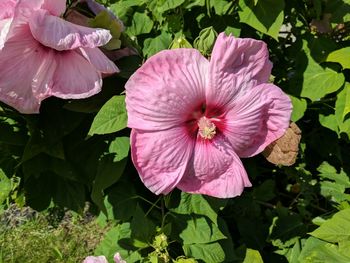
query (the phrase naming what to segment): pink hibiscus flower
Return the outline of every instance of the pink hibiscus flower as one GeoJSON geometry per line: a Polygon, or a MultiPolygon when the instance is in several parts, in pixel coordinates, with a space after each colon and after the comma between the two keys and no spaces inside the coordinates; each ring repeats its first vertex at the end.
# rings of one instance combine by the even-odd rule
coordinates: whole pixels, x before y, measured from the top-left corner
{"type": "Polygon", "coordinates": [[[240,195],[245,187],[252,186],[239,157],[250,157],[262,152],[266,146],[283,135],[289,125],[292,106],[289,98],[279,87],[267,82],[271,72],[272,64],[268,58],[268,51],[264,42],[251,39],[240,39],[220,33],[214,47],[210,62],[194,49],[179,49],[163,51],[153,56],[134,73],[126,84],[126,102],[128,114],[128,126],[132,128],[131,137],[131,149],[133,162],[144,184],[155,194],[166,194],[176,187],[185,192],[203,194],[224,198],[240,195]]]}
{"type": "Polygon", "coordinates": [[[117,72],[118,68],[97,48],[108,43],[111,38],[110,31],[103,29],[89,28],[73,24],[58,17],[66,10],[66,0],[19,0],[17,1],[7,1],[1,4],[0,19],[0,100],[23,113],[38,113],[41,101],[48,97],[53,96],[66,99],[74,99],[85,98],[100,92],[102,84],[102,73],[109,74],[117,72]]]}
{"type": "MultiPolygon", "coordinates": [[[[89,256],[84,259],[83,263],[108,263],[108,262],[105,256],[89,256]]],[[[116,253],[113,258],[114,262],[117,263],[126,263],[126,261],[122,259],[122,258],[119,253],[116,253]]]]}

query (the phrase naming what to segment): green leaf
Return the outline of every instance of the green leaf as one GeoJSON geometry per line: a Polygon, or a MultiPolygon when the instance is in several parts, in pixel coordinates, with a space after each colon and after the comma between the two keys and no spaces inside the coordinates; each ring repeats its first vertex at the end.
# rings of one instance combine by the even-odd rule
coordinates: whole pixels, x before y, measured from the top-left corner
{"type": "Polygon", "coordinates": [[[158,7],[158,11],[162,13],[175,8],[180,6],[181,5],[186,1],[184,0],[166,0],[162,5],[158,7]]]}
{"type": "Polygon", "coordinates": [[[108,219],[127,221],[133,216],[138,203],[136,198],[137,194],[132,182],[124,181],[120,180],[118,183],[109,188],[106,194],[104,202],[107,211],[106,215],[108,219]]]}
{"type": "Polygon", "coordinates": [[[26,203],[35,209],[40,211],[46,209],[50,204],[52,200],[54,204],[59,206],[64,207],[71,209],[75,211],[82,211],[85,205],[85,195],[86,197],[85,187],[82,183],[74,182],[74,181],[59,177],[55,174],[50,172],[46,172],[37,178],[33,177],[26,181],[24,186],[26,193],[26,203]]]}
{"type": "Polygon", "coordinates": [[[109,262],[114,262],[113,257],[116,252],[120,253],[121,257],[129,263],[134,263],[141,259],[139,252],[133,250],[134,248],[128,243],[125,241],[130,240],[131,232],[130,223],[122,223],[124,224],[119,224],[108,231],[105,235],[103,241],[99,244],[95,250],[95,255],[105,255],[109,262]]]}
{"type": "Polygon", "coordinates": [[[337,173],[337,170],[332,166],[326,162],[323,162],[317,169],[320,173],[319,175],[320,177],[325,179],[329,179],[336,182],[336,183],[344,186],[345,187],[350,187],[350,182],[349,178],[343,170],[343,169],[339,172],[341,173],[337,173]]]}
{"type": "Polygon", "coordinates": [[[269,179],[265,181],[260,185],[254,188],[253,193],[254,198],[260,201],[268,201],[272,199],[276,196],[275,191],[275,181],[270,179],[269,179]]]}
{"type": "Polygon", "coordinates": [[[187,220],[187,226],[179,235],[183,241],[183,245],[190,244],[200,244],[209,243],[223,239],[226,239],[226,237],[219,229],[216,225],[209,222],[207,220],[205,217],[192,217],[187,220]]]}
{"type": "Polygon", "coordinates": [[[334,114],[326,116],[321,114],[319,116],[319,121],[321,125],[329,129],[334,131],[339,134],[339,132],[337,120],[336,116],[334,114]]]}
{"type": "Polygon", "coordinates": [[[219,199],[205,196],[196,194],[190,194],[183,192],[181,192],[180,202],[177,207],[169,209],[175,213],[182,214],[191,214],[204,215],[208,217],[213,223],[217,223],[217,216],[218,211],[225,207],[227,200],[223,199],[219,199]]]}
{"type": "Polygon", "coordinates": [[[145,34],[151,32],[151,31],[153,27],[153,22],[151,18],[146,14],[145,13],[135,12],[133,16],[132,22],[130,27],[127,28],[126,32],[131,36],[137,36],[141,34],[145,34]]]}
{"type": "Polygon", "coordinates": [[[154,223],[148,218],[147,219],[146,215],[141,208],[137,204],[137,206],[134,213],[132,221],[131,220],[132,237],[137,240],[145,243],[145,246],[147,246],[147,243],[151,243],[152,239],[156,232],[156,227],[154,223]]]}
{"type": "Polygon", "coordinates": [[[271,233],[270,236],[271,239],[279,239],[283,242],[289,240],[297,235],[303,236],[306,232],[306,227],[302,220],[301,216],[298,214],[287,214],[285,215],[281,215],[275,220],[270,228],[271,233]]]}
{"type": "Polygon", "coordinates": [[[127,157],[129,152],[130,145],[130,141],[129,137],[116,137],[115,140],[110,143],[109,150],[110,153],[115,154],[114,161],[119,161],[127,157]]]}
{"type": "Polygon", "coordinates": [[[350,104],[349,106],[350,88],[350,84],[346,83],[345,87],[338,93],[335,108],[335,114],[337,122],[339,129],[339,133],[343,132],[347,134],[350,139],[350,118],[347,118],[347,114],[349,113],[350,104]]]}
{"type": "Polygon", "coordinates": [[[348,0],[333,0],[331,1],[326,1],[326,5],[325,8],[324,13],[328,13],[332,14],[331,17],[331,22],[336,23],[340,23],[349,22],[350,20],[350,1],[348,0]]]}
{"type": "Polygon", "coordinates": [[[114,96],[105,103],[101,109],[97,114],[94,119],[88,134],[92,136],[92,135],[97,134],[107,134],[111,133],[116,132],[125,128],[127,123],[127,115],[125,105],[125,96],[114,96]]]}
{"type": "Polygon", "coordinates": [[[344,194],[346,188],[342,185],[338,184],[334,182],[327,181],[323,181],[321,182],[320,183],[320,193],[325,197],[329,198],[334,201],[338,203],[340,203],[345,200],[346,200],[350,201],[350,195],[346,194],[344,194]]]}
{"type": "Polygon", "coordinates": [[[308,59],[308,63],[303,75],[304,79],[301,95],[303,97],[309,98],[313,101],[319,100],[328,94],[337,91],[343,84],[345,79],[343,74],[337,73],[337,72],[327,68],[322,68],[308,53],[307,55],[308,59]]]}
{"type": "Polygon", "coordinates": [[[0,205],[8,198],[10,193],[12,189],[12,186],[11,181],[5,174],[2,170],[1,168],[0,170],[0,205]]]}
{"type": "Polygon", "coordinates": [[[115,157],[112,155],[106,155],[100,160],[96,176],[92,186],[92,190],[91,197],[93,201],[97,204],[100,209],[106,213],[106,209],[104,205],[104,190],[112,185],[117,182],[124,171],[126,164],[127,160],[125,159],[119,162],[115,162],[115,157]]]}
{"type": "Polygon", "coordinates": [[[350,262],[350,256],[348,247],[346,251],[339,249],[338,245],[331,244],[313,237],[309,237],[305,243],[298,259],[298,262],[307,263],[324,262],[341,263],[345,263],[350,262]]]}
{"type": "Polygon", "coordinates": [[[117,20],[111,17],[108,11],[104,10],[97,14],[95,18],[89,20],[89,26],[96,28],[103,28],[109,30],[112,36],[112,39],[103,47],[109,50],[118,49],[121,47],[121,40],[119,40],[121,33],[123,30],[123,24],[117,20]]]}
{"type": "Polygon", "coordinates": [[[245,23],[249,25],[259,31],[272,37],[277,40],[280,28],[282,26],[284,18],[284,7],[285,5],[284,0],[259,0],[255,6],[254,0],[239,0],[240,9],[239,14],[240,18],[240,22],[245,23]]]}
{"type": "Polygon", "coordinates": [[[311,235],[318,238],[329,242],[336,243],[343,241],[350,241],[350,208],[340,211],[333,215],[333,217],[325,222],[318,228],[309,234],[311,235]]]}
{"type": "Polygon", "coordinates": [[[231,34],[236,37],[239,37],[241,32],[241,29],[240,28],[230,27],[232,26],[227,26],[224,32],[225,32],[226,35],[230,35],[231,34]]]}
{"type": "Polygon", "coordinates": [[[347,117],[346,116],[350,111],[350,83],[346,82],[345,87],[338,93],[337,98],[335,112],[336,118],[337,116],[338,125],[341,126],[341,124],[346,122],[346,120],[343,120],[347,117]]]}
{"type": "Polygon", "coordinates": [[[207,263],[216,263],[223,262],[225,259],[225,253],[223,249],[219,243],[215,242],[216,243],[202,244],[192,244],[184,245],[183,248],[184,252],[187,257],[191,257],[202,260],[207,263]]]}
{"type": "Polygon", "coordinates": [[[292,121],[295,122],[302,118],[303,117],[305,112],[307,108],[307,103],[305,99],[301,98],[300,99],[293,96],[290,96],[293,106],[293,110],[291,118],[292,121]]]}
{"type": "Polygon", "coordinates": [[[145,1],[143,0],[125,0],[121,1],[118,1],[118,2],[111,5],[110,5],[109,9],[122,20],[125,22],[126,20],[127,22],[127,16],[129,12],[130,10],[131,12],[132,7],[137,6],[141,6],[143,5],[145,1]]]}
{"type": "Polygon", "coordinates": [[[231,6],[231,2],[230,2],[226,0],[214,0],[216,1],[211,1],[209,2],[211,7],[214,8],[216,16],[217,15],[223,15],[228,11],[231,6]]]}
{"type": "Polygon", "coordinates": [[[261,256],[259,252],[259,251],[251,249],[248,248],[246,252],[246,255],[244,260],[243,263],[263,263],[262,257],[261,256]]]}
{"type": "Polygon", "coordinates": [[[153,55],[162,50],[167,49],[170,45],[172,41],[172,35],[164,31],[161,34],[153,38],[149,38],[144,41],[144,45],[143,52],[146,57],[149,57],[153,55]]]}
{"type": "Polygon", "coordinates": [[[331,62],[336,62],[341,64],[344,69],[346,68],[350,69],[350,47],[347,47],[331,52],[328,56],[326,60],[326,61],[331,62]]]}
{"type": "Polygon", "coordinates": [[[186,39],[182,34],[181,36],[177,37],[173,40],[171,44],[170,49],[183,48],[193,48],[192,46],[186,39]]]}

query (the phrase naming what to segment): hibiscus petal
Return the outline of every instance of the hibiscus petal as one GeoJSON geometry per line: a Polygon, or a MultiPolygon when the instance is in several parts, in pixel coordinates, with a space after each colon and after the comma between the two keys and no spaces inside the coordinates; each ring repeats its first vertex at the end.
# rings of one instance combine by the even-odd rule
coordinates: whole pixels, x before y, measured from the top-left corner
{"type": "Polygon", "coordinates": [[[262,84],[252,89],[244,96],[236,100],[232,109],[227,112],[225,126],[223,133],[230,141],[233,146],[236,153],[241,157],[249,157],[257,154],[264,150],[266,146],[281,137],[289,126],[290,118],[292,110],[292,105],[288,96],[279,88],[272,84],[262,84]]]}
{"type": "Polygon", "coordinates": [[[115,64],[110,60],[104,54],[99,48],[81,48],[79,49],[82,55],[100,72],[108,74],[119,72],[119,70],[115,64]]]}
{"type": "Polygon", "coordinates": [[[4,20],[0,20],[0,51],[3,48],[5,43],[7,39],[7,37],[12,20],[13,19],[2,19],[4,20]]]}
{"type": "Polygon", "coordinates": [[[107,44],[112,37],[109,31],[104,29],[92,28],[85,27],[73,24],[58,17],[50,15],[46,10],[37,10],[32,15],[29,21],[30,29],[35,39],[36,39],[42,44],[46,46],[60,51],[74,49],[81,47],[95,48],[107,44]]]}
{"type": "Polygon", "coordinates": [[[272,64],[269,60],[268,48],[264,42],[248,38],[241,39],[230,36],[226,36],[225,33],[221,33],[216,40],[211,59],[209,72],[210,76],[209,84],[210,89],[207,90],[207,100],[211,102],[214,106],[223,106],[231,102],[237,97],[245,93],[250,89],[258,84],[267,82],[271,72],[272,64]]]}
{"type": "Polygon", "coordinates": [[[154,130],[165,129],[182,124],[187,118],[194,108],[204,102],[205,98],[205,90],[209,62],[197,51],[193,49],[177,49],[162,51],[148,59],[131,77],[125,86],[126,90],[126,102],[128,113],[128,127],[146,130],[154,130]]]}
{"type": "Polygon", "coordinates": [[[55,68],[55,64],[50,53],[40,47],[37,42],[32,37],[29,32],[15,37],[8,41],[0,53],[0,66],[1,70],[0,79],[0,100],[13,107],[22,113],[38,113],[41,101],[50,94],[50,81],[55,68]]]}
{"type": "Polygon", "coordinates": [[[101,74],[96,70],[94,66],[89,63],[83,56],[76,51],[65,51],[56,53],[57,68],[53,79],[54,85],[53,84],[52,95],[57,97],[67,99],[76,99],[85,98],[93,95],[97,93],[101,90],[102,85],[102,81],[101,74]]]}
{"type": "Polygon", "coordinates": [[[239,158],[228,141],[222,136],[222,135],[218,135],[209,141],[201,140],[197,141],[192,159],[188,167],[186,174],[177,186],[180,190],[191,193],[203,194],[221,198],[228,198],[240,195],[245,187],[251,186],[245,170],[239,158]]]}
{"type": "Polygon", "coordinates": [[[14,11],[16,5],[16,1],[14,0],[6,0],[8,1],[4,1],[0,2],[0,19],[4,19],[13,17],[14,11]]]}
{"type": "Polygon", "coordinates": [[[176,187],[176,186],[186,171],[187,165],[191,157],[194,145],[194,140],[188,136],[183,127],[178,127],[167,130],[156,132],[149,132],[133,129],[131,135],[131,149],[132,159],[141,179],[147,188],[156,194],[166,194],[176,187]]]}
{"type": "Polygon", "coordinates": [[[66,8],[66,0],[44,0],[44,2],[41,8],[42,9],[48,10],[51,14],[55,16],[59,16],[65,12],[66,8]]]}

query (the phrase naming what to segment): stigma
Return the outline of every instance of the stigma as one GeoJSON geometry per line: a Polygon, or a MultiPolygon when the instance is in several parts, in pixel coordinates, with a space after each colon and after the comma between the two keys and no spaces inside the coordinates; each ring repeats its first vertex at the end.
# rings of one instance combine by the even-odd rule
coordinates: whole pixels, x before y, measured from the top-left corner
{"type": "Polygon", "coordinates": [[[215,136],[216,132],[216,127],[214,123],[209,119],[204,116],[200,118],[197,124],[198,124],[198,129],[199,127],[198,133],[203,139],[207,139],[209,140],[213,138],[215,136]]]}

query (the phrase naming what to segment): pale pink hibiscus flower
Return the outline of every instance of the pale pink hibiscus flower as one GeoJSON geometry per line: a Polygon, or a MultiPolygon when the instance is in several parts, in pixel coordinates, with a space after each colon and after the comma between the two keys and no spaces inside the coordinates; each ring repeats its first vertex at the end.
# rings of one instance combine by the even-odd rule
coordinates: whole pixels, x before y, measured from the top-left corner
{"type": "MultiPolygon", "coordinates": [[[[108,262],[105,256],[89,256],[84,259],[83,263],[108,263],[108,262]]],[[[126,261],[122,259],[122,258],[119,253],[116,253],[113,258],[114,262],[117,263],[126,263],[126,261]]]]}
{"type": "Polygon", "coordinates": [[[289,125],[292,107],[290,99],[279,87],[267,82],[271,72],[272,64],[269,60],[267,47],[264,42],[251,39],[238,39],[221,33],[216,41],[210,61],[206,60],[196,49],[179,49],[163,51],[153,56],[134,73],[126,84],[126,102],[128,114],[128,126],[132,128],[131,137],[131,149],[133,162],[144,184],[155,194],[166,194],[176,187],[186,192],[208,195],[223,198],[233,197],[241,194],[244,188],[251,185],[240,158],[253,156],[263,151],[265,147],[283,135],[289,125]]]}
{"type": "Polygon", "coordinates": [[[106,57],[98,47],[105,45],[112,38],[109,30],[94,28],[89,28],[73,24],[60,18],[66,8],[66,0],[19,0],[17,1],[5,1],[1,4],[0,19],[0,100],[23,113],[38,113],[41,101],[48,97],[53,96],[66,99],[74,99],[85,98],[100,92],[102,84],[102,74],[111,74],[118,71],[116,65],[106,57]]]}
{"type": "Polygon", "coordinates": [[[86,257],[82,263],[108,263],[108,262],[105,256],[90,256],[86,257]]]}

